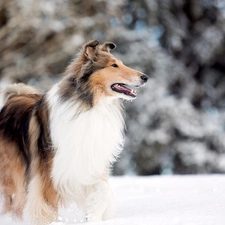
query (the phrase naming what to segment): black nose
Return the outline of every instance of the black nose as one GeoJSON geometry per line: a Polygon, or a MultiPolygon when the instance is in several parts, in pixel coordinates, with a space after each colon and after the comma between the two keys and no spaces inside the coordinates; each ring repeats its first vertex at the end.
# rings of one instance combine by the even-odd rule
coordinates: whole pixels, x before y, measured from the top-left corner
{"type": "Polygon", "coordinates": [[[142,76],[141,74],[141,79],[146,83],[148,80],[148,76],[144,74],[142,76]]]}

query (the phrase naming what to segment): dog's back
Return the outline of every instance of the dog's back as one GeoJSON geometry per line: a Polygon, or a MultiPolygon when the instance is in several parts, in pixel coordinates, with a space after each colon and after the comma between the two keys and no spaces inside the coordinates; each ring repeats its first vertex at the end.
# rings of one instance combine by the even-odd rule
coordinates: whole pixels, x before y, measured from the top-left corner
{"type": "Polygon", "coordinates": [[[28,132],[29,120],[34,106],[41,96],[34,88],[23,84],[13,84],[4,89],[1,93],[0,120],[0,172],[0,193],[2,193],[4,198],[4,204],[3,213],[10,212],[17,214],[17,216],[21,216],[26,197],[26,183],[27,169],[29,165],[29,152],[27,147],[28,143],[28,132]]]}
{"type": "Polygon", "coordinates": [[[22,95],[39,94],[39,92],[34,88],[30,86],[26,85],[22,83],[17,83],[19,84],[14,84],[10,85],[4,89],[4,90],[0,92],[0,110],[1,110],[10,98],[14,97],[15,96],[22,95]]]}

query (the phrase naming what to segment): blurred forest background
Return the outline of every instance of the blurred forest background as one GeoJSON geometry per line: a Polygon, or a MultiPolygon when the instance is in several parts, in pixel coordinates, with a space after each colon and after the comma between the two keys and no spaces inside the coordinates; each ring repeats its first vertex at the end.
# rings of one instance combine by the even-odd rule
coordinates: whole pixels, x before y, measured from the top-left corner
{"type": "Polygon", "coordinates": [[[114,167],[114,174],[118,175],[127,174],[149,175],[156,174],[185,174],[208,173],[225,173],[225,0],[110,0],[0,0],[0,89],[13,82],[23,82],[35,86],[44,92],[54,83],[58,81],[65,68],[78,51],[82,44],[93,39],[97,39],[102,42],[107,41],[114,41],[117,46],[113,53],[127,65],[143,72],[151,76],[149,83],[143,88],[139,90],[138,98],[131,103],[125,103],[127,112],[126,122],[127,126],[125,148],[118,163],[114,167]]]}

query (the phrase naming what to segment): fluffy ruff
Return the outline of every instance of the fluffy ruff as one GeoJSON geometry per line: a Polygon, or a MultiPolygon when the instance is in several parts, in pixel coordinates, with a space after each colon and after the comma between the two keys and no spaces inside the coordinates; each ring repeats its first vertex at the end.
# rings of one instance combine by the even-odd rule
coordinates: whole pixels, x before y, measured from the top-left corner
{"type": "Polygon", "coordinates": [[[124,127],[123,110],[120,99],[136,99],[136,92],[131,88],[143,86],[147,81],[147,76],[140,72],[127,67],[109,52],[115,48],[115,44],[109,42],[99,45],[98,41],[91,41],[84,45],[74,61],[67,67],[63,79],[42,96],[33,88],[23,84],[13,84],[1,92],[0,119],[0,191],[4,199],[3,213],[10,213],[34,225],[44,225],[58,220],[58,208],[76,202],[85,212],[87,221],[97,221],[111,218],[114,210],[114,201],[112,193],[107,181],[112,163],[116,160],[122,148],[124,127]]]}

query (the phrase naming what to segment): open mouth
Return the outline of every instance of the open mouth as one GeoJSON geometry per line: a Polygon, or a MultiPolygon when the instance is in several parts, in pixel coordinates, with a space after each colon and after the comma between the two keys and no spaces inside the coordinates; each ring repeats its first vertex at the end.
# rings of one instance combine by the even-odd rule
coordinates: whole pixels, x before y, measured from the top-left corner
{"type": "Polygon", "coordinates": [[[129,87],[128,86],[128,85],[120,83],[116,83],[112,85],[111,86],[112,90],[119,93],[122,93],[129,96],[133,98],[136,98],[137,94],[136,90],[134,90],[129,87]]]}

